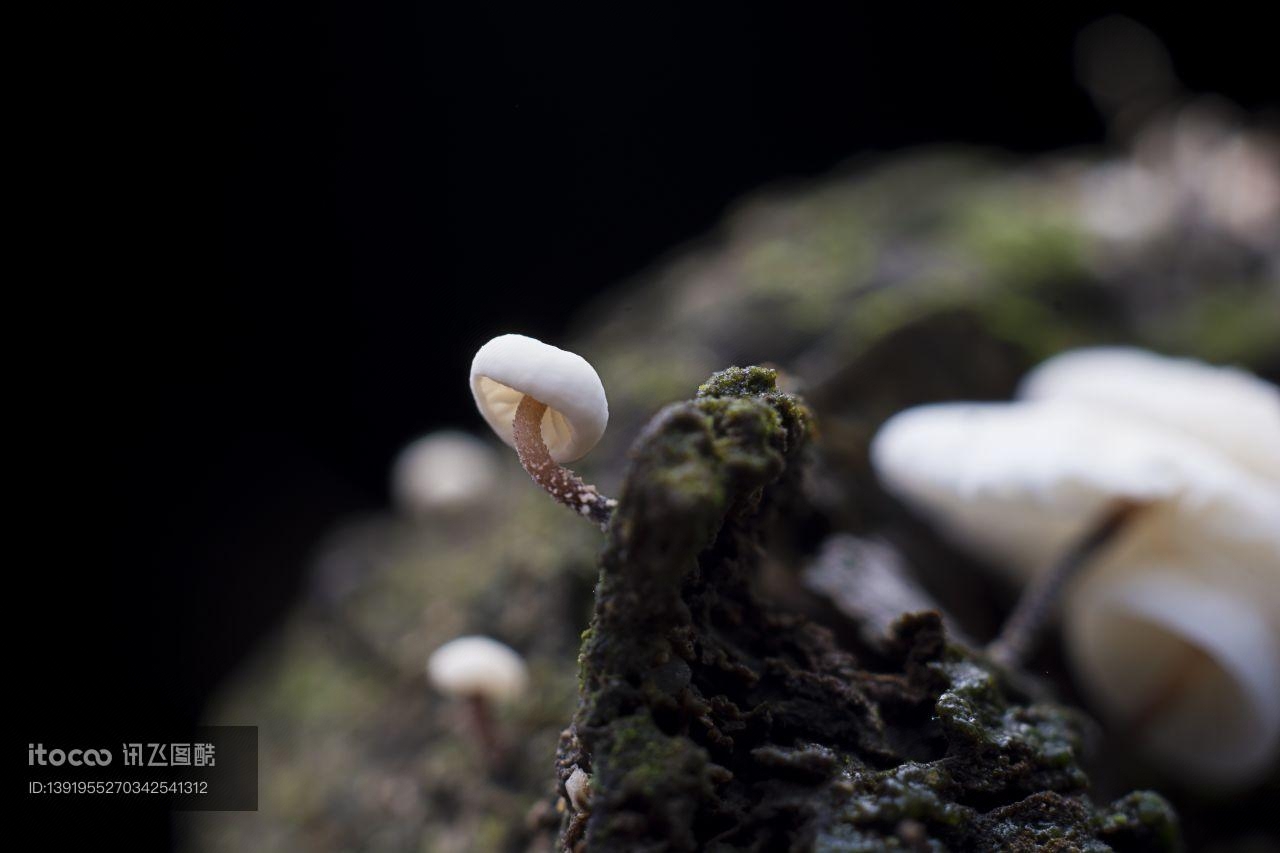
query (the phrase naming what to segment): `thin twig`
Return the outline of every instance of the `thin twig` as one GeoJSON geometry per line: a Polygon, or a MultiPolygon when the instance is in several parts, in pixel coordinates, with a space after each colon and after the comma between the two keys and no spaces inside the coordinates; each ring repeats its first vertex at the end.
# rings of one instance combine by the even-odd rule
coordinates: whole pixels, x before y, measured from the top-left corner
{"type": "Polygon", "coordinates": [[[1122,500],[1111,506],[1083,537],[1071,546],[1058,562],[1046,571],[1039,573],[1023,591],[997,638],[987,648],[988,655],[998,663],[1015,669],[1023,665],[1033,652],[1040,633],[1052,612],[1066,584],[1127,526],[1144,504],[1122,500]]]}

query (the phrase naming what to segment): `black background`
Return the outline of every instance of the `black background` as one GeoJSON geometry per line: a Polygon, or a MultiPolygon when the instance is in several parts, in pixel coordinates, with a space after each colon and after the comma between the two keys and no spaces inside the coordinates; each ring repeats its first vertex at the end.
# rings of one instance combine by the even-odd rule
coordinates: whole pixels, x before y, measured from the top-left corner
{"type": "MultiPolygon", "coordinates": [[[[1036,4],[985,16],[966,6],[776,4],[770,12],[696,4],[636,4],[632,9],[550,10],[543,4],[482,5],[233,3],[217,7],[61,8],[11,32],[33,54],[16,76],[9,131],[24,152],[10,163],[20,187],[10,299],[11,420],[34,433],[14,441],[13,456],[36,476],[17,485],[10,627],[20,664],[11,696],[25,719],[51,728],[85,719],[191,724],[212,690],[290,604],[316,538],[338,517],[384,504],[387,464],[402,442],[436,425],[476,426],[464,378],[474,347],[496,333],[515,330],[556,341],[577,305],[707,229],[736,197],[773,179],[820,174],[851,156],[954,140],[1030,152],[1105,142],[1104,125],[1073,77],[1072,46],[1081,27],[1115,9],[1104,4],[1036,4]]],[[[1165,41],[1186,86],[1259,109],[1276,94],[1273,34],[1253,11],[1171,6],[1131,12],[1165,41]]],[[[127,821],[140,849],[167,841],[166,820],[127,821]]],[[[91,825],[120,813],[98,809],[91,825]]]]}

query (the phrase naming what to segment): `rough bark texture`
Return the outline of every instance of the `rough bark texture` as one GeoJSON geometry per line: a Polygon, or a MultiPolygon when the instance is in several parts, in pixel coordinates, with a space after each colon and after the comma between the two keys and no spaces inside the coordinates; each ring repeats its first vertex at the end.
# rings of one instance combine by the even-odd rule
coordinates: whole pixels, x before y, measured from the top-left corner
{"type": "Polygon", "coordinates": [[[761,601],[754,590],[772,496],[798,477],[811,421],[802,403],[775,390],[773,370],[736,368],[714,375],[693,401],[669,406],[650,424],[637,443],[603,558],[594,619],[580,657],[580,707],[562,740],[558,764],[562,784],[578,768],[591,774],[591,802],[565,816],[562,845],[591,851],[796,850],[1174,850],[1179,845],[1175,816],[1165,801],[1153,793],[1132,794],[1105,808],[1096,808],[1084,794],[1089,783],[1078,762],[1087,723],[1076,713],[1056,705],[1030,704],[974,655],[948,642],[936,613],[911,614],[899,621],[877,672],[840,648],[827,630],[761,601]]]}

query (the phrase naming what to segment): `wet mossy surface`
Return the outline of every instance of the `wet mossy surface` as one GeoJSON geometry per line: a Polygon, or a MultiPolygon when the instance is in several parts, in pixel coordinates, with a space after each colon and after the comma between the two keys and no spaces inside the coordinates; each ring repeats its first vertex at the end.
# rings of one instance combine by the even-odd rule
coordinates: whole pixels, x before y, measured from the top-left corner
{"type": "Polygon", "coordinates": [[[775,513],[772,498],[803,473],[802,458],[814,422],[799,399],[777,392],[772,370],[732,368],[703,383],[695,400],[667,407],[637,441],[602,561],[595,613],[581,653],[580,707],[562,738],[558,764],[561,783],[579,767],[592,776],[592,799],[583,814],[565,815],[562,845],[591,851],[702,850],[1179,850],[1176,817],[1156,794],[1134,794],[1105,809],[1092,804],[1080,758],[1090,723],[1066,707],[1029,702],[974,654],[948,640],[935,612],[901,618],[874,672],[837,644],[830,631],[760,599],[755,589],[765,533],[775,513]]]}

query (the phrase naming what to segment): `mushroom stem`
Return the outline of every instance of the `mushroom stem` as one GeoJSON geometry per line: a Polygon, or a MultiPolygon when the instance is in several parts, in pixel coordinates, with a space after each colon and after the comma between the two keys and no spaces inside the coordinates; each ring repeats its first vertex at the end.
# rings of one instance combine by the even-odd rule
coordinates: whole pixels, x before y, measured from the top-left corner
{"type": "Polygon", "coordinates": [[[1125,528],[1144,504],[1130,501],[1118,501],[1110,506],[1090,529],[1066,551],[1058,561],[1047,570],[1036,575],[1034,579],[1023,591],[997,637],[987,648],[987,654],[998,663],[1011,668],[1022,666],[1033,652],[1041,631],[1048,620],[1067,583],[1125,528]]]}
{"type": "Polygon", "coordinates": [[[587,484],[576,474],[553,460],[542,436],[541,422],[548,405],[526,394],[517,407],[513,425],[514,442],[521,464],[537,484],[558,501],[600,525],[602,529],[607,526],[617,502],[600,494],[595,486],[587,484]]]}
{"type": "Polygon", "coordinates": [[[479,693],[466,696],[466,701],[471,724],[478,742],[490,767],[495,769],[499,767],[505,752],[505,747],[499,734],[488,698],[479,693]]]}

